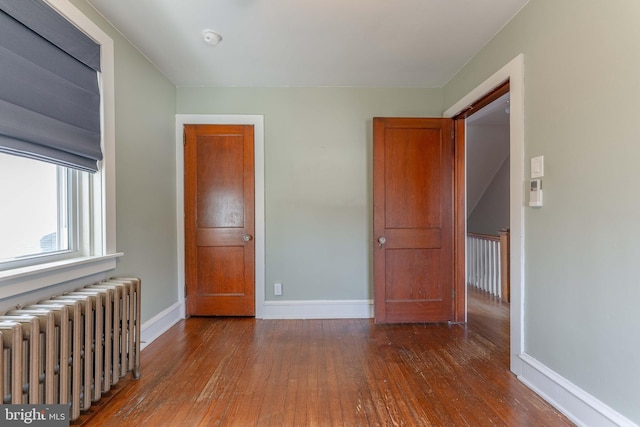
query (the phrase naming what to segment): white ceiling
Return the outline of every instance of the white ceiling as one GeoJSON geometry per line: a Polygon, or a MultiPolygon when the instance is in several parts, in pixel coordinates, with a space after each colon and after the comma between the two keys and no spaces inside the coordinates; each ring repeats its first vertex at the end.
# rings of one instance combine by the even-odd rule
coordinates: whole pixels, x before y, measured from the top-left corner
{"type": "Polygon", "coordinates": [[[160,69],[176,86],[238,86],[261,87],[305,86],[438,87],[443,87],[529,0],[219,0],[86,0],[92,5],[160,69]],[[202,35],[204,28],[220,32],[224,40],[216,47],[205,44],[202,35]]]}

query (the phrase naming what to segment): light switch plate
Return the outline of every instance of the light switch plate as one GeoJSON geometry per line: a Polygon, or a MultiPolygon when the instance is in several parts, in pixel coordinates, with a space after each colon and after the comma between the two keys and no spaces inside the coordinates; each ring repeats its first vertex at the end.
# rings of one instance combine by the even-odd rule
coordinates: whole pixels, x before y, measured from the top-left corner
{"type": "Polygon", "coordinates": [[[544,176],[544,156],[540,156],[532,158],[531,159],[531,178],[539,178],[544,176]]]}

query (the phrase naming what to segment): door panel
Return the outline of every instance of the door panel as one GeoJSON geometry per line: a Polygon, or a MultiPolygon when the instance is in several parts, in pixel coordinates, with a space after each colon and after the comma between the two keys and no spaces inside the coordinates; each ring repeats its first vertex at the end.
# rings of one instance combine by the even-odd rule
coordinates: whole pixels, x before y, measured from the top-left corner
{"type": "Polygon", "coordinates": [[[186,125],[185,133],[185,264],[187,295],[187,313],[191,315],[255,316],[254,213],[254,143],[253,126],[233,125],[186,125]]]}
{"type": "Polygon", "coordinates": [[[442,299],[442,287],[439,281],[441,274],[441,261],[439,251],[430,249],[398,249],[389,251],[386,256],[386,273],[385,283],[387,300],[392,301],[438,301],[442,299]]]}
{"type": "Polygon", "coordinates": [[[210,136],[200,136],[196,145],[197,166],[197,226],[201,229],[210,228],[243,227],[244,223],[244,194],[243,135],[212,135],[210,136]]]}
{"type": "Polygon", "coordinates": [[[407,228],[416,229],[440,225],[440,213],[441,185],[439,173],[441,157],[440,152],[441,148],[439,144],[425,144],[424,141],[439,140],[439,130],[427,129],[387,128],[385,132],[385,220],[387,228],[407,228]]]}
{"type": "Polygon", "coordinates": [[[447,119],[374,118],[374,239],[374,259],[375,319],[377,323],[398,322],[437,322],[453,320],[453,152],[452,121],[447,119]]]}
{"type": "Polygon", "coordinates": [[[198,259],[203,260],[209,260],[198,267],[197,295],[243,295],[245,286],[244,275],[244,248],[238,247],[198,247],[198,259]]]}

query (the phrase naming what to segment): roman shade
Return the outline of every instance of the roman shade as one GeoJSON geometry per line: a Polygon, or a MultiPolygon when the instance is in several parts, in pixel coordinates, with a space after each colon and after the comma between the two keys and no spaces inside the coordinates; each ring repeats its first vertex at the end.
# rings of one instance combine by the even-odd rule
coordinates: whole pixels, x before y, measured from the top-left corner
{"type": "Polygon", "coordinates": [[[98,171],[97,162],[102,159],[101,144],[101,105],[99,84],[100,58],[100,46],[64,18],[42,0],[0,0],[0,152],[23,156],[91,172],[98,171]]]}

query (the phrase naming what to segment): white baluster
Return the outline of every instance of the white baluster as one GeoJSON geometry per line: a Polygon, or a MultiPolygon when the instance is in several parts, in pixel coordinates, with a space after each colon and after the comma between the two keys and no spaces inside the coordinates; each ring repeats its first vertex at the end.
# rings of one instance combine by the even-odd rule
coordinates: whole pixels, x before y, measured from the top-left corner
{"type": "Polygon", "coordinates": [[[490,294],[494,295],[495,287],[495,260],[494,247],[494,243],[493,241],[489,241],[489,246],[490,268],[490,294]]]}
{"type": "Polygon", "coordinates": [[[498,296],[499,282],[499,258],[498,241],[494,241],[494,246],[493,244],[494,250],[494,286],[495,292],[494,290],[494,295],[498,296]]]}
{"type": "Polygon", "coordinates": [[[502,249],[500,246],[500,242],[499,240],[496,244],[498,255],[496,258],[496,271],[497,275],[496,286],[497,291],[496,294],[499,298],[502,298],[502,275],[501,277],[502,269],[502,263],[500,254],[502,249]]]}
{"type": "Polygon", "coordinates": [[[476,247],[476,243],[475,238],[471,237],[470,240],[470,245],[472,253],[470,261],[471,261],[471,268],[470,279],[473,286],[476,286],[476,280],[475,282],[476,272],[476,258],[477,254],[476,247]]]}
{"type": "Polygon", "coordinates": [[[483,248],[482,273],[483,282],[482,284],[482,288],[484,291],[488,291],[488,268],[487,270],[488,264],[488,248],[487,241],[483,240],[482,244],[483,248]]]}
{"type": "Polygon", "coordinates": [[[466,271],[467,285],[471,284],[472,270],[471,272],[472,255],[471,238],[467,235],[466,242],[467,253],[466,264],[466,271]]]}
{"type": "Polygon", "coordinates": [[[497,275],[496,273],[497,255],[496,249],[497,243],[494,241],[491,242],[491,246],[492,254],[491,252],[492,260],[492,264],[491,262],[492,268],[492,295],[497,295],[497,275]]]}

